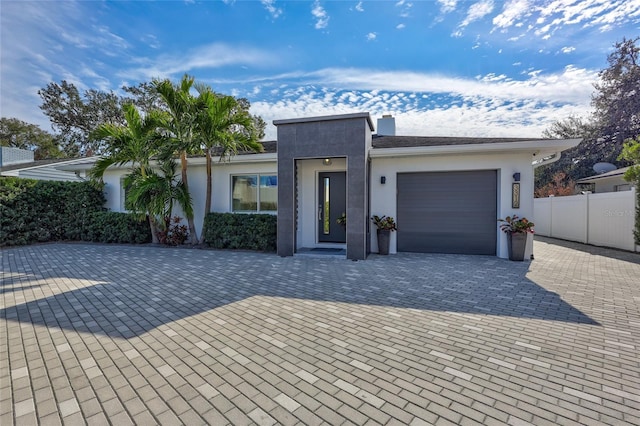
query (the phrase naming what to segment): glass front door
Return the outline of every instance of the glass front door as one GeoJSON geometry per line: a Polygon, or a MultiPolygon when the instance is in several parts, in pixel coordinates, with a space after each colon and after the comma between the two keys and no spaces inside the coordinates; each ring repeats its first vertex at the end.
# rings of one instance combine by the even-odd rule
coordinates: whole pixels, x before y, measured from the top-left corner
{"type": "Polygon", "coordinates": [[[323,172],[318,174],[318,242],[346,243],[346,226],[338,223],[341,216],[346,215],[346,172],[323,172]]]}

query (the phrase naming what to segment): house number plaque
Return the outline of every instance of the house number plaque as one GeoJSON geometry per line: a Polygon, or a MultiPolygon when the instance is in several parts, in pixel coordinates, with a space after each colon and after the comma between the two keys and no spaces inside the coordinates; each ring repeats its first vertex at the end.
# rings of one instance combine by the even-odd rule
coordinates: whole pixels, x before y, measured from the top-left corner
{"type": "Polygon", "coordinates": [[[518,182],[512,184],[512,208],[520,208],[520,183],[518,182]]]}

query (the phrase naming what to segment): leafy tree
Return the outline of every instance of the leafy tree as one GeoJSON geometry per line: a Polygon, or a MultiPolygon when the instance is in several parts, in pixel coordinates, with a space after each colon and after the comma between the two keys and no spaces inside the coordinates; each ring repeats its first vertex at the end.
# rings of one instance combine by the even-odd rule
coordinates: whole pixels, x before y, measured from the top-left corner
{"type": "Polygon", "coordinates": [[[625,140],[640,135],[640,49],[637,45],[640,37],[633,39],[625,39],[616,43],[614,51],[607,58],[609,66],[599,73],[600,82],[595,85],[596,92],[592,98],[592,104],[595,109],[595,116],[599,134],[603,139],[603,143],[613,143],[620,148],[625,140]]]}
{"type": "Polygon", "coordinates": [[[148,113],[155,110],[164,110],[166,107],[152,82],[142,82],[135,86],[122,86],[122,90],[130,96],[125,96],[121,98],[121,103],[133,103],[138,109],[144,113],[148,113]]]}
{"type": "Polygon", "coordinates": [[[8,118],[2,117],[0,120],[0,146],[12,147],[34,151],[34,159],[36,160],[65,157],[65,153],[61,151],[55,136],[41,129],[39,126],[22,121],[16,118],[8,118]]]}
{"type": "Polygon", "coordinates": [[[537,189],[547,188],[544,192],[557,185],[555,178],[560,173],[564,173],[563,182],[573,181],[593,174],[592,165],[601,160],[592,160],[599,157],[599,154],[592,151],[597,134],[593,121],[587,118],[576,116],[572,116],[555,122],[541,134],[544,138],[557,139],[583,139],[578,146],[563,152],[559,160],[547,166],[536,168],[535,173],[535,185],[537,189]]]}
{"type": "Polygon", "coordinates": [[[635,226],[634,235],[636,244],[640,244],[640,136],[637,136],[633,139],[628,139],[623,146],[623,149],[620,155],[622,159],[632,162],[631,166],[625,173],[624,177],[627,181],[635,183],[636,191],[636,205],[635,226]]]}
{"type": "Polygon", "coordinates": [[[578,137],[584,139],[576,148],[563,152],[560,160],[544,168],[538,169],[536,173],[536,187],[540,188],[552,181],[555,174],[563,170],[571,180],[576,180],[593,174],[593,165],[598,162],[610,162],[622,167],[630,164],[620,156],[624,140],[640,134],[640,48],[638,44],[640,38],[630,39],[625,38],[620,42],[615,43],[613,52],[607,56],[608,67],[599,72],[599,82],[594,85],[595,91],[592,97],[593,115],[588,118],[571,117],[554,123],[543,133],[543,137],[562,138],[578,137]]]}
{"type": "Polygon", "coordinates": [[[575,182],[567,177],[566,173],[562,172],[557,172],[553,177],[552,181],[544,186],[535,190],[534,193],[535,197],[547,197],[551,195],[556,196],[565,196],[574,195],[575,191],[575,182]]]}
{"type": "Polygon", "coordinates": [[[260,116],[248,114],[251,106],[249,100],[245,98],[236,98],[239,108],[247,113],[251,118],[253,122],[252,130],[255,134],[256,140],[261,140],[265,135],[266,122],[260,116]]]}
{"type": "Polygon", "coordinates": [[[593,125],[588,119],[578,116],[572,115],[564,119],[552,123],[550,127],[542,132],[542,137],[552,139],[588,138],[593,136],[593,125]]]}
{"type": "Polygon", "coordinates": [[[52,82],[37,92],[42,100],[41,110],[48,116],[54,129],[60,133],[63,151],[69,156],[79,156],[101,154],[105,148],[105,142],[97,137],[98,133],[93,133],[101,124],[124,124],[124,119],[121,108],[120,98],[113,92],[105,92],[93,89],[87,90],[81,94],[77,87],[63,79],[60,84],[52,82]]]}
{"type": "MultiPolygon", "coordinates": [[[[130,175],[139,175],[139,179],[130,181],[139,183],[145,180],[152,172],[150,162],[152,157],[158,154],[164,141],[157,131],[165,122],[165,115],[160,112],[151,112],[143,117],[134,105],[126,104],[122,107],[124,114],[126,126],[108,123],[102,124],[93,132],[92,136],[106,142],[104,156],[97,160],[90,173],[91,177],[95,180],[102,180],[107,168],[113,165],[124,165],[131,162],[132,171],[130,175]]],[[[145,206],[139,202],[132,202],[135,211],[145,214],[149,213],[149,222],[152,234],[153,242],[157,242],[157,225],[154,219],[155,208],[150,204],[145,206]]]]}
{"type": "Polygon", "coordinates": [[[620,158],[631,162],[632,164],[625,174],[625,180],[638,183],[640,180],[640,135],[632,139],[628,139],[623,146],[623,149],[620,155],[620,158]]]}
{"type": "MultiPolygon", "coordinates": [[[[206,167],[207,179],[205,205],[205,217],[211,210],[212,177],[211,173],[212,159],[212,151],[215,149],[221,161],[236,154],[240,150],[247,150],[258,152],[262,151],[262,145],[257,142],[258,138],[257,130],[254,126],[255,120],[248,111],[248,103],[242,103],[233,97],[214,93],[208,86],[197,85],[197,89],[204,108],[200,110],[196,123],[197,139],[206,158],[206,167]]],[[[204,244],[204,231],[200,239],[200,244],[204,244]]]]}

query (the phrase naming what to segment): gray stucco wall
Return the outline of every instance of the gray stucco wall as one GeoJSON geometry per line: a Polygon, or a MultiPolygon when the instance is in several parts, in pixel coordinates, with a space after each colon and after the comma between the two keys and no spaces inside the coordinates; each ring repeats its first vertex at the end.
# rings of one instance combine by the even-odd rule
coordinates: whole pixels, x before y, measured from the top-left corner
{"type": "Polygon", "coordinates": [[[335,116],[273,121],[278,129],[278,255],[283,256],[293,256],[296,245],[296,178],[295,167],[297,159],[343,157],[347,158],[347,227],[346,232],[347,258],[356,260],[365,259],[367,254],[368,196],[368,169],[367,165],[368,151],[371,144],[372,125],[368,112],[335,116]]]}

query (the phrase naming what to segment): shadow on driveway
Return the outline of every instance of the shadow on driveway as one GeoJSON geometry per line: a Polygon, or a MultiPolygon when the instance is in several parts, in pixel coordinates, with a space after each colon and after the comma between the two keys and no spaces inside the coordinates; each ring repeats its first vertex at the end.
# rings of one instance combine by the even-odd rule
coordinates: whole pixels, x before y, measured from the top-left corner
{"type": "Polygon", "coordinates": [[[525,277],[530,263],[511,262],[493,257],[481,256],[418,254],[405,253],[393,256],[371,256],[364,262],[309,258],[280,258],[272,254],[148,247],[65,244],[53,244],[2,250],[2,269],[5,273],[0,287],[5,299],[5,308],[0,310],[0,317],[4,319],[124,338],[132,338],[165,324],[255,296],[305,299],[327,302],[516,317],[594,325],[598,323],[551,292],[525,277]],[[55,294],[40,297],[31,287],[46,280],[46,289],[55,294]],[[11,306],[16,300],[10,296],[22,293],[27,301],[11,306]]]}

